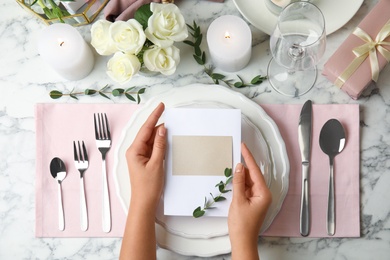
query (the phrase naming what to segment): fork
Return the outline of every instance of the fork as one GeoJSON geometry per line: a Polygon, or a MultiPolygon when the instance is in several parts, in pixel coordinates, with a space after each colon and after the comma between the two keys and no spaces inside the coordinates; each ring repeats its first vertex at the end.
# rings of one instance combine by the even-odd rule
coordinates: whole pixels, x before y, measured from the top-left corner
{"type": "Polygon", "coordinates": [[[76,168],[79,170],[80,174],[80,216],[81,230],[85,232],[88,228],[88,219],[86,201],[85,195],[84,180],[84,174],[89,165],[88,157],[84,142],[83,140],[82,143],[82,151],[80,147],[80,143],[78,140],[77,143],[78,149],[77,149],[75,140],[73,142],[74,156],[74,160],[76,168]]]}
{"type": "Polygon", "coordinates": [[[106,155],[109,150],[111,146],[111,139],[108,121],[105,113],[98,113],[94,114],[94,118],[95,136],[97,148],[101,152],[102,156],[102,168],[103,190],[103,198],[102,227],[104,232],[108,233],[111,229],[111,220],[110,203],[108,187],[107,179],[106,166],[106,155]]]}

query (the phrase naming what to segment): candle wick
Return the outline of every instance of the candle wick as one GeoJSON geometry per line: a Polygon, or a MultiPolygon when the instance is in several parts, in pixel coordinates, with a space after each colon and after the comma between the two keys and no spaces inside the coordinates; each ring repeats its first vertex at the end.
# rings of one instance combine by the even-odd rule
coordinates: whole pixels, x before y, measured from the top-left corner
{"type": "Polygon", "coordinates": [[[60,44],[61,47],[64,43],[64,42],[63,40],[60,44]]]}

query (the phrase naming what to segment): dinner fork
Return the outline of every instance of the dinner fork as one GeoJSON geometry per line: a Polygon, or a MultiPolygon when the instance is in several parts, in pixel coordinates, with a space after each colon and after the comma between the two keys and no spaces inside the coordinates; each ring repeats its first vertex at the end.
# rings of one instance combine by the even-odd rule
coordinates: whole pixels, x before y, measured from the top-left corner
{"type": "Polygon", "coordinates": [[[82,141],[82,149],[81,149],[79,140],[78,142],[77,140],[77,148],[75,141],[73,141],[74,157],[75,167],[79,170],[80,174],[80,216],[81,230],[85,232],[88,228],[88,219],[86,201],[85,195],[84,180],[84,174],[89,165],[88,157],[84,141],[82,141]]]}
{"type": "Polygon", "coordinates": [[[94,114],[94,118],[95,136],[97,148],[101,152],[102,156],[102,168],[103,190],[103,198],[102,227],[104,232],[110,232],[111,228],[111,220],[110,203],[108,187],[107,179],[106,166],[106,155],[109,150],[111,146],[111,139],[108,121],[105,113],[98,113],[94,114]]]}

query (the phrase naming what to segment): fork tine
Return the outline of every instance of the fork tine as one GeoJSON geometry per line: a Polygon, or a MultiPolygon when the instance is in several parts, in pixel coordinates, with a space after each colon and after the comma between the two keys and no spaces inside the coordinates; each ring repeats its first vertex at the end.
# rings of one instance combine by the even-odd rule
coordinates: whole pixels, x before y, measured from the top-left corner
{"type": "Polygon", "coordinates": [[[107,139],[110,140],[111,139],[110,135],[110,131],[109,124],[106,113],[104,113],[106,125],[107,139]]]}
{"type": "Polygon", "coordinates": [[[86,148],[83,140],[82,142],[82,147],[84,156],[84,160],[87,161],[88,161],[88,157],[86,148]]]}
{"type": "Polygon", "coordinates": [[[99,135],[97,122],[96,117],[100,116],[98,114],[97,116],[94,112],[94,121],[95,135],[95,139],[97,140],[99,139],[99,135]]]}
{"type": "Polygon", "coordinates": [[[77,161],[79,161],[76,147],[75,142],[74,140],[73,142],[74,156],[74,160],[77,161]]]}
{"type": "Polygon", "coordinates": [[[81,153],[80,143],[78,140],[78,152],[80,160],[80,161],[84,162],[84,156],[82,152],[81,153]]]}

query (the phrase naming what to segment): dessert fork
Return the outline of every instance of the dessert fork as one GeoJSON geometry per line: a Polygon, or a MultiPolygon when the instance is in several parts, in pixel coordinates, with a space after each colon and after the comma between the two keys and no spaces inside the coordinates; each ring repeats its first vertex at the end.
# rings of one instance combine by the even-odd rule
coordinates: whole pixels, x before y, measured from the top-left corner
{"type": "Polygon", "coordinates": [[[95,136],[97,148],[101,152],[102,156],[102,168],[103,190],[103,206],[102,223],[102,227],[104,232],[110,232],[111,228],[111,220],[110,203],[108,187],[107,179],[106,166],[106,155],[109,150],[111,146],[111,139],[108,121],[105,113],[98,113],[94,114],[94,118],[95,136]]]}
{"type": "Polygon", "coordinates": [[[77,143],[78,149],[77,149],[75,141],[73,141],[74,157],[75,167],[79,170],[80,174],[80,216],[81,230],[85,232],[88,228],[88,218],[86,202],[85,194],[84,181],[84,173],[88,167],[89,165],[88,157],[84,142],[83,140],[82,143],[82,150],[80,147],[80,142],[78,141],[77,143]]]}

